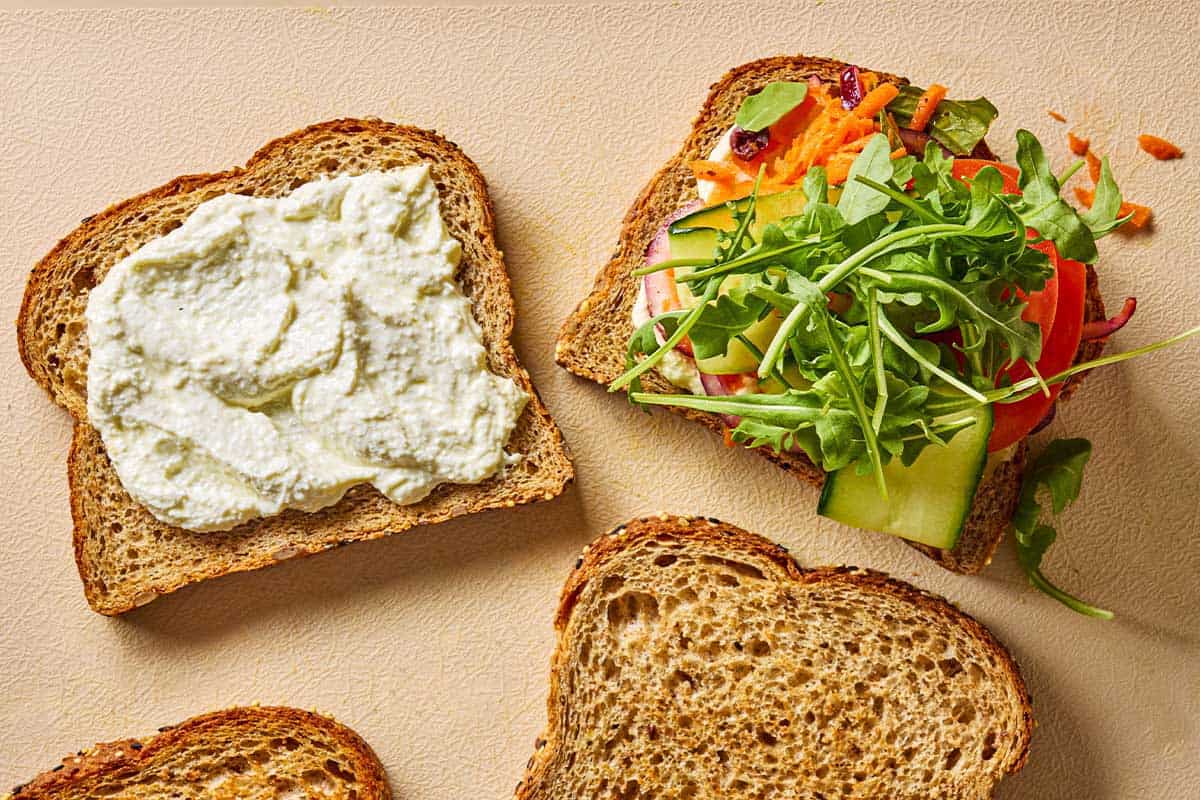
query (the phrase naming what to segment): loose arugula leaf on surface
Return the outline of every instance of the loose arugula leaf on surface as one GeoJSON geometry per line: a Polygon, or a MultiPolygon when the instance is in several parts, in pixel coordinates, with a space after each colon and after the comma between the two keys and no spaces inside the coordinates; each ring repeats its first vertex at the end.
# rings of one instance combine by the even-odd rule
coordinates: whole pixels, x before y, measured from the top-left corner
{"type": "MultiPolygon", "coordinates": [[[[956,155],[968,156],[985,136],[991,124],[998,115],[997,109],[983,97],[972,100],[943,100],[939,103],[928,128],[928,132],[932,139],[956,155]]],[[[907,125],[911,119],[924,89],[908,85],[900,88],[899,94],[886,108],[900,125],[907,125]]]]}
{"type": "Polygon", "coordinates": [[[853,225],[884,210],[890,202],[887,196],[855,180],[860,175],[881,183],[890,181],[893,171],[887,139],[883,134],[876,134],[852,163],[844,189],[836,207],[848,225],[853,225]]]}
{"type": "Polygon", "coordinates": [[[781,82],[768,83],[759,93],[746,97],[735,118],[736,126],[748,131],[758,132],[779,121],[784,116],[802,103],[807,98],[808,86],[807,82],[781,82]]]}
{"type": "Polygon", "coordinates": [[[1054,528],[1040,522],[1043,510],[1038,500],[1039,488],[1049,489],[1053,513],[1058,514],[1076,500],[1081,488],[1083,470],[1091,454],[1091,443],[1085,439],[1059,439],[1050,443],[1033,463],[1024,480],[1018,505],[1012,524],[1019,562],[1032,585],[1079,613],[1103,619],[1113,619],[1113,613],[1091,605],[1065,592],[1052,584],[1041,571],[1041,562],[1046,552],[1056,539],[1057,534],[1054,528]]]}

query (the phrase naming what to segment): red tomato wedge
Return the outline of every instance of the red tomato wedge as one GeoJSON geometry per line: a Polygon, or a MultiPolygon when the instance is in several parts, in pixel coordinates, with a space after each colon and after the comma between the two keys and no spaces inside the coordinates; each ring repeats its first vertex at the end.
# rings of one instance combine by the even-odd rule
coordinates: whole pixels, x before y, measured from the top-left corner
{"type": "MultiPolygon", "coordinates": [[[[1028,304],[1022,315],[1024,320],[1038,323],[1042,333],[1042,351],[1036,369],[1045,378],[1070,367],[1081,340],[1086,290],[1086,269],[1082,263],[1060,258],[1051,243],[1043,242],[1032,246],[1048,255],[1056,272],[1043,290],[1022,296],[1028,304]]],[[[1049,411],[1062,389],[1061,384],[1050,388],[1050,395],[1037,394],[1015,403],[993,405],[994,423],[988,446],[988,452],[1000,451],[1027,436],[1049,411]]],[[[1001,173],[1005,193],[1019,193],[1017,168],[1000,163],[975,159],[961,159],[954,162],[952,173],[958,180],[970,179],[984,167],[991,166],[1001,173]]],[[[1030,369],[1022,362],[1013,365],[1003,373],[1014,382],[1032,376],[1030,369]]]]}

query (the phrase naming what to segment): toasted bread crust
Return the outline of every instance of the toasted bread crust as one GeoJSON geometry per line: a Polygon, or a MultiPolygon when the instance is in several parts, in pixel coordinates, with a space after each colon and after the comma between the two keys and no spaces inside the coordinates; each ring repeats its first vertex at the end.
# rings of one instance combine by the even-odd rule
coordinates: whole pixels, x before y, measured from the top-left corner
{"type": "Polygon", "coordinates": [[[586,546],[562,588],[554,622],[557,642],[552,658],[548,703],[549,719],[547,728],[535,741],[535,751],[515,792],[516,800],[557,800],[537,793],[556,757],[555,749],[561,745],[561,731],[556,729],[556,703],[564,691],[559,682],[571,655],[564,639],[581,593],[588,583],[603,576],[608,560],[641,542],[664,536],[712,544],[735,555],[740,553],[761,557],[777,564],[789,580],[802,584],[840,582],[891,594],[940,618],[946,623],[963,629],[993,655],[1019,698],[1022,711],[1020,729],[1013,732],[1018,748],[1006,771],[1014,775],[1026,765],[1034,726],[1032,701],[1019,668],[1007,648],[979,622],[943,598],[876,571],[847,566],[806,568],[797,563],[784,546],[714,518],[662,515],[634,519],[615,528],[586,546]]]}
{"type": "Polygon", "coordinates": [[[30,376],[77,419],[68,461],[75,555],[89,605],[102,614],[119,614],[192,582],[259,567],[474,512],[549,499],[561,493],[574,476],[565,442],[510,344],[514,310],[509,277],[495,239],[494,211],[485,181],[477,166],[455,145],[435,132],[375,120],[341,119],[314,125],[275,140],[260,148],[244,166],[218,173],[182,176],[86,219],[35,266],[29,278],[17,323],[19,351],[30,376]],[[165,231],[153,224],[160,216],[166,226],[207,198],[229,192],[277,194],[325,172],[340,172],[343,149],[366,143],[368,155],[351,154],[360,171],[430,161],[443,203],[443,216],[459,224],[464,256],[456,276],[473,305],[492,371],[514,380],[531,397],[510,440],[510,448],[526,454],[526,461],[476,485],[442,485],[422,502],[397,507],[371,487],[356,487],[335,505],[314,514],[292,512],[248,523],[226,533],[195,534],[161,523],[127,495],[107,457],[98,433],[88,424],[82,375],[86,375],[87,350],[82,310],[87,294],[121,256],[165,231]],[[102,540],[121,537],[119,532],[135,527],[153,541],[167,541],[178,550],[179,568],[130,570],[102,540]],[[99,242],[109,247],[100,257],[91,255],[99,242]]]}
{"type": "MultiPolygon", "coordinates": [[[[694,197],[694,180],[687,165],[691,160],[707,157],[718,137],[730,127],[742,98],[771,81],[815,77],[828,82],[836,81],[845,63],[831,59],[802,56],[776,56],[737,66],[713,85],[682,147],[648,182],[624,218],[616,250],[606,266],[596,276],[592,290],[565,321],[554,352],[557,363],[576,375],[607,385],[624,371],[625,347],[632,332],[631,309],[639,290],[632,270],[642,264],[645,253],[663,218],[694,197]]],[[[1023,446],[1017,456],[980,486],[969,519],[956,547],[947,551],[908,542],[949,570],[975,575],[989,563],[1009,522],[1019,494],[1025,451],[1023,446]]],[[[815,488],[824,484],[825,473],[801,453],[778,453],[766,446],[754,451],[815,488]]],[[[688,409],[667,407],[670,411],[698,423],[721,436],[725,427],[720,415],[688,409]]],[[[1087,321],[1103,318],[1104,313],[1093,271],[1089,266],[1087,321]]],[[[645,391],[666,394],[679,391],[653,369],[642,378],[645,391]]],[[[1083,342],[1076,359],[1097,355],[1102,342],[1083,342]]],[[[908,79],[877,72],[881,80],[904,86],[908,79]]],[[[1063,394],[1065,398],[1075,389],[1076,381],[1063,394]]]]}
{"type": "Polygon", "coordinates": [[[330,718],[315,713],[287,707],[239,707],[196,716],[176,725],[161,728],[159,734],[145,738],[129,738],[96,745],[88,750],[64,757],[59,765],[12,789],[11,800],[41,800],[48,798],[91,796],[90,789],[103,783],[107,786],[132,784],[160,755],[203,745],[218,736],[233,732],[248,736],[285,729],[293,736],[324,740],[334,743],[341,754],[349,757],[361,800],[390,800],[392,795],[383,766],[370,746],[352,730],[330,718]]]}

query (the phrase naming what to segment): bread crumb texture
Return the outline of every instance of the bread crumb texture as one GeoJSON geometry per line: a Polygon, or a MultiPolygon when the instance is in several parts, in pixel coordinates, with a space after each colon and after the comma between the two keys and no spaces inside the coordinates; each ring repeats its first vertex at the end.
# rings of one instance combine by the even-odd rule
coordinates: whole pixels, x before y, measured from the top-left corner
{"type": "Polygon", "coordinates": [[[672,798],[989,798],[999,778],[1023,766],[1033,725],[1027,691],[1009,654],[982,626],[941,599],[878,573],[843,567],[802,570],[777,544],[715,521],[653,518],[634,522],[593,544],[565,587],[558,623],[559,640],[552,668],[549,723],[516,796],[532,800],[602,797],[644,800],[672,798]]]}
{"type": "Polygon", "coordinates": [[[61,765],[14,789],[10,800],[69,800],[102,797],[142,800],[177,799],[237,800],[327,798],[331,800],[390,800],[391,794],[382,765],[368,745],[351,730],[327,717],[291,708],[247,707],[206,714],[163,729],[159,735],[144,741],[131,739],[102,744],[63,759],[61,765]]]}

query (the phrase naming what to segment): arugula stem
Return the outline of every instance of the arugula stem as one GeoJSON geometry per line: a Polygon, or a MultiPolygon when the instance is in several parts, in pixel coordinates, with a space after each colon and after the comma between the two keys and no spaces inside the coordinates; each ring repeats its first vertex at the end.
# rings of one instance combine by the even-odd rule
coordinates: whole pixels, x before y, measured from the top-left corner
{"type": "Polygon", "coordinates": [[[631,394],[632,401],[639,404],[670,406],[737,416],[751,416],[757,418],[768,418],[774,422],[795,426],[814,423],[825,415],[821,407],[756,402],[748,398],[759,397],[769,397],[778,400],[789,395],[757,395],[702,396],[686,394],[672,394],[638,393],[631,394]]]}
{"type": "Polygon", "coordinates": [[[868,319],[868,334],[877,396],[871,422],[875,433],[878,434],[881,429],[888,399],[888,391],[885,372],[879,320],[880,311],[877,300],[877,290],[872,286],[868,291],[867,305],[868,319]]]}
{"type": "Polygon", "coordinates": [[[715,299],[719,291],[719,283],[713,282],[709,286],[701,300],[680,322],[676,329],[655,352],[649,355],[614,381],[609,388],[610,392],[617,391],[623,388],[660,362],[666,353],[675,348],[697,321],[708,303],[715,299]]]}
{"type": "Polygon", "coordinates": [[[1061,590],[1046,579],[1040,569],[1025,571],[1031,585],[1052,597],[1078,613],[1100,619],[1111,620],[1115,615],[1110,611],[1090,605],[1061,590]]]}
{"type": "Polygon", "coordinates": [[[987,397],[952,374],[922,356],[891,323],[886,314],[880,314],[879,319],[879,325],[882,333],[905,353],[939,377],[976,401],[976,404],[985,404],[989,402],[987,397]]]}
{"type": "Polygon", "coordinates": [[[840,375],[864,434],[866,448],[871,459],[876,484],[881,497],[885,502],[888,498],[888,494],[876,429],[872,425],[872,421],[867,411],[862,389],[850,366],[841,343],[836,337],[831,322],[830,315],[826,310],[817,314],[817,321],[821,328],[828,343],[835,368],[840,375]]]}
{"type": "Polygon", "coordinates": [[[631,274],[639,277],[662,271],[669,269],[705,266],[712,264],[712,259],[670,259],[658,262],[652,265],[648,265],[634,269],[631,274]]]}
{"type": "MultiPolygon", "coordinates": [[[[766,250],[760,250],[761,245],[757,245],[746,253],[732,260],[718,264],[714,264],[706,269],[697,270],[677,277],[676,282],[691,282],[701,280],[748,266],[770,261],[778,256],[787,254],[810,246],[820,241],[820,236],[814,234],[784,247],[766,250]]],[[[713,262],[702,262],[709,265],[713,262]]]]}
{"type": "Polygon", "coordinates": [[[959,234],[967,234],[970,230],[969,226],[951,223],[938,223],[899,230],[885,236],[864,247],[840,263],[817,282],[818,288],[825,292],[831,291],[844,279],[855,270],[907,240],[919,238],[927,241],[959,234]]]}
{"type": "MultiPolygon", "coordinates": [[[[738,334],[735,338],[761,363],[763,356],[762,352],[748,337],[743,334],[738,334]]],[[[781,369],[777,368],[772,370],[771,375],[788,389],[798,388],[786,379],[783,374],[781,369]]]]}
{"type": "Polygon", "coordinates": [[[857,175],[855,180],[878,192],[882,193],[901,205],[907,208],[931,224],[942,224],[946,221],[922,206],[906,193],[900,191],[862,175],[857,175]]]}
{"type": "Polygon", "coordinates": [[[1071,166],[1066,169],[1062,175],[1056,178],[1059,185],[1065,184],[1067,180],[1075,174],[1080,168],[1084,166],[1085,160],[1081,159],[1074,162],[1071,166]]]}

